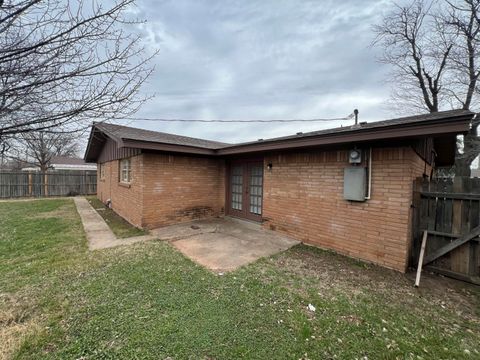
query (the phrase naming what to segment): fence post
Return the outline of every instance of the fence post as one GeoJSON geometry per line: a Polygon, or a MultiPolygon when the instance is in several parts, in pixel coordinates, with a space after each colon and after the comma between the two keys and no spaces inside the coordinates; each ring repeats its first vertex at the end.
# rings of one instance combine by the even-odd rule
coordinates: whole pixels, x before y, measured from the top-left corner
{"type": "MultiPolygon", "coordinates": [[[[462,200],[452,200],[453,202],[453,213],[452,228],[452,232],[453,234],[460,235],[462,231],[462,200]]],[[[461,193],[462,191],[462,179],[459,177],[455,177],[453,181],[453,192],[457,193],[461,193]]]]}
{"type": "Polygon", "coordinates": [[[32,174],[30,171],[28,174],[28,195],[31,196],[32,196],[33,187],[32,174]]]}
{"type": "Polygon", "coordinates": [[[410,257],[410,265],[416,265],[418,258],[417,259],[418,254],[417,241],[416,241],[421,231],[420,227],[421,199],[421,191],[422,187],[423,179],[419,178],[413,179],[413,190],[411,208],[411,230],[409,247],[410,257]]]}
{"type": "Polygon", "coordinates": [[[44,174],[44,195],[47,196],[48,196],[48,175],[46,171],[44,174]]]}

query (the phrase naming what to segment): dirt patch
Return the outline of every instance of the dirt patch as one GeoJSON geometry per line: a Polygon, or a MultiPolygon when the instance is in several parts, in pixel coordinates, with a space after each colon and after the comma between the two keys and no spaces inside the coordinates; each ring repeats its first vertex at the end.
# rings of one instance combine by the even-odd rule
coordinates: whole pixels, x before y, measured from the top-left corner
{"type": "Polygon", "coordinates": [[[29,218],[36,219],[58,218],[61,218],[69,220],[74,220],[78,217],[77,216],[76,212],[72,211],[72,209],[71,204],[67,204],[59,207],[56,210],[38,213],[31,216],[29,218]]]}
{"type": "MultiPolygon", "coordinates": [[[[374,265],[368,264],[327,251],[316,249],[301,245],[291,249],[288,253],[282,254],[271,260],[280,268],[293,273],[301,278],[315,279],[315,285],[323,296],[334,296],[335,292],[340,292],[348,297],[356,297],[362,295],[367,295],[371,292],[379,293],[398,302],[416,307],[419,302],[452,310],[460,316],[467,319],[472,320],[480,325],[480,287],[429,273],[423,273],[420,288],[413,288],[415,273],[403,274],[374,265]]],[[[303,291],[294,284],[298,293],[303,291]]]]}
{"type": "Polygon", "coordinates": [[[345,316],[340,316],[340,319],[348,323],[353,323],[351,324],[360,325],[362,322],[363,324],[363,319],[358,316],[354,315],[343,315],[345,316]]]}
{"type": "Polygon", "coordinates": [[[40,331],[39,319],[31,314],[32,304],[28,303],[28,298],[18,298],[5,294],[0,294],[0,360],[9,359],[14,352],[18,349],[25,337],[35,332],[40,331]]]}

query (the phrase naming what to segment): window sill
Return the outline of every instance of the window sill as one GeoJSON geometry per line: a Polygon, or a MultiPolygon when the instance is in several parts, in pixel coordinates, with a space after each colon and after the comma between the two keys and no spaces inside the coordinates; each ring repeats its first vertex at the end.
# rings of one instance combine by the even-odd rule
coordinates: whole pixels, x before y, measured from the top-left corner
{"type": "Polygon", "coordinates": [[[131,186],[131,184],[129,183],[119,182],[119,184],[118,182],[119,186],[127,188],[130,188],[131,186]]]}

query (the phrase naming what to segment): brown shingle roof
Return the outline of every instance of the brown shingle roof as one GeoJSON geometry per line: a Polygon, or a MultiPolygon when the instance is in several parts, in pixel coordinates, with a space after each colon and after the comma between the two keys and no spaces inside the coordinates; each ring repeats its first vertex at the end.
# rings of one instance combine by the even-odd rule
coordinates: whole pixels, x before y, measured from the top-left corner
{"type": "MultiPolygon", "coordinates": [[[[371,130],[379,128],[392,127],[400,125],[405,125],[444,119],[454,117],[474,115],[471,111],[465,110],[451,110],[449,111],[445,111],[412,116],[398,118],[368,123],[361,123],[357,125],[353,125],[327,129],[303,133],[298,133],[295,135],[291,135],[280,137],[266,139],[262,140],[263,143],[294,139],[311,137],[352,132],[358,132],[367,130],[371,130]]],[[[258,143],[258,139],[257,141],[253,141],[229,145],[226,145],[225,148],[230,147],[249,145],[249,144],[258,143]]]]}
{"type": "Polygon", "coordinates": [[[106,132],[106,134],[118,139],[125,139],[158,143],[173,144],[175,145],[190,146],[211,149],[218,149],[229,145],[229,144],[217,141],[213,141],[190,137],[167,133],[159,132],[112,124],[103,123],[94,125],[98,128],[106,132]]]}
{"type": "Polygon", "coordinates": [[[116,140],[119,147],[126,147],[192,154],[215,155],[248,154],[248,153],[326,145],[364,141],[395,139],[429,136],[433,134],[437,136],[448,134],[454,138],[456,134],[468,131],[471,120],[475,114],[466,110],[452,110],[440,112],[399,118],[317,131],[244,143],[232,144],[189,137],[105,123],[94,124],[85,156],[88,161],[96,161],[103,145],[102,133],[116,140]]]}
{"type": "Polygon", "coordinates": [[[87,163],[84,159],[80,158],[64,156],[53,156],[50,162],[51,164],[64,165],[89,165],[92,163],[87,163]]]}

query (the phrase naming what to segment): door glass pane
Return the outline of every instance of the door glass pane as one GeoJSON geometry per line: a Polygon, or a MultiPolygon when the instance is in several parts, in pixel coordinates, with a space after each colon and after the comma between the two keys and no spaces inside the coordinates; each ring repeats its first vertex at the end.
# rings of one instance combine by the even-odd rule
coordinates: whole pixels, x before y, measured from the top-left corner
{"type": "Polygon", "coordinates": [[[243,188],[243,166],[232,166],[231,183],[231,205],[232,209],[237,210],[242,210],[243,188]]]}
{"type": "Polygon", "coordinates": [[[254,214],[261,215],[262,211],[262,204],[263,182],[263,165],[256,165],[251,167],[250,172],[249,194],[250,206],[250,212],[254,214]]]}

